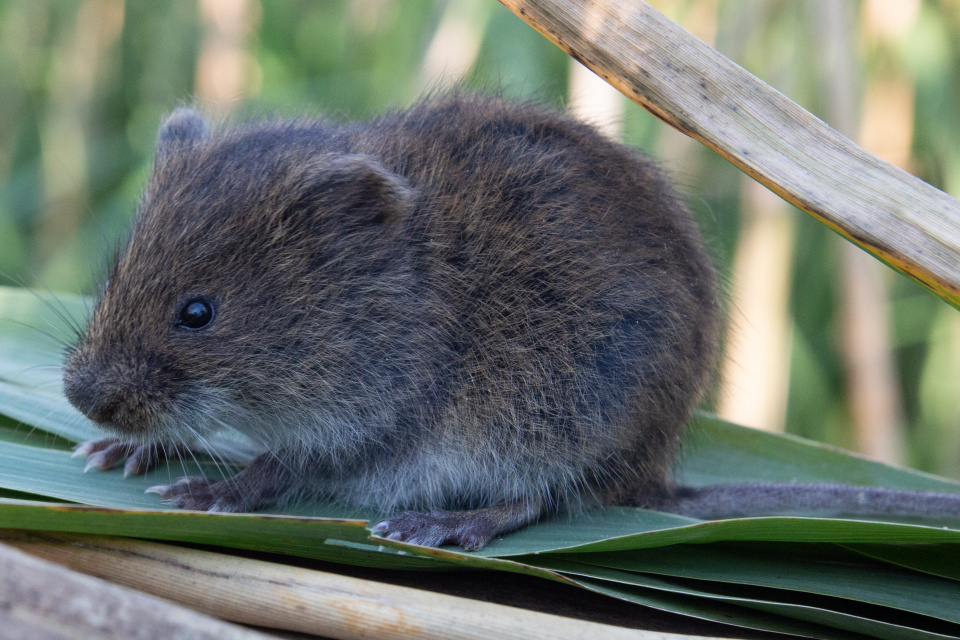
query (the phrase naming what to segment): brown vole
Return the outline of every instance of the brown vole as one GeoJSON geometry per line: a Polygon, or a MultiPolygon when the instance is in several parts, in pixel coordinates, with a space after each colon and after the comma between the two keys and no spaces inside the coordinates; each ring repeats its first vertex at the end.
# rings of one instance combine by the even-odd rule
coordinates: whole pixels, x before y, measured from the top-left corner
{"type": "MultiPolygon", "coordinates": [[[[126,459],[126,472],[144,472],[160,455],[201,446],[217,431],[241,432],[267,451],[226,481],[191,477],[154,489],[164,500],[191,510],[248,511],[305,493],[399,514],[374,527],[387,537],[430,545],[453,543],[470,549],[558,510],[605,504],[647,506],[696,515],[781,508],[798,494],[797,487],[742,485],[700,490],[673,487],[670,471],[682,429],[712,370],[721,325],[714,271],[694,223],[660,172],[647,160],[564,115],[540,108],[453,96],[357,125],[298,121],[251,123],[213,134],[197,112],[177,109],[160,129],[156,164],[128,243],[113,268],[85,334],[69,352],[63,381],[69,401],[115,437],[79,446],[92,466],[106,469],[126,459]]],[[[814,499],[882,503],[871,510],[889,511],[890,492],[818,485],[799,490],[801,507],[814,499]]],[[[960,497],[942,509],[960,513],[960,497]]]]}

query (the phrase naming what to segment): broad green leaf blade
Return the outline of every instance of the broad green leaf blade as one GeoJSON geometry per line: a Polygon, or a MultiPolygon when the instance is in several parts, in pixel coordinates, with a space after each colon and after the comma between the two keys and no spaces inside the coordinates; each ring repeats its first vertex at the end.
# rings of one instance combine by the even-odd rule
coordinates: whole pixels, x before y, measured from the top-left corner
{"type": "Polygon", "coordinates": [[[568,567],[561,564],[563,557],[547,554],[506,559],[485,558],[478,554],[469,554],[447,548],[437,549],[413,546],[391,541],[382,541],[387,545],[413,553],[418,553],[464,567],[502,570],[543,577],[582,587],[592,591],[659,610],[741,627],[829,640],[861,640],[860,636],[814,624],[790,619],[770,613],[749,610],[732,604],[697,597],[697,593],[664,587],[664,582],[650,576],[651,589],[605,581],[592,581],[573,574],[562,573],[553,567],[554,560],[557,567],[568,567]]]}
{"type": "Polygon", "coordinates": [[[37,349],[29,350],[25,349],[22,344],[12,345],[6,340],[0,339],[0,380],[14,383],[54,393],[58,392],[62,384],[62,367],[60,357],[55,358],[37,349]]]}
{"type": "Polygon", "coordinates": [[[83,326],[87,313],[84,298],[67,294],[37,294],[21,288],[0,287],[0,378],[56,392],[60,383],[60,368],[64,347],[75,339],[73,327],[83,326]]]}
{"type": "Polygon", "coordinates": [[[82,296],[60,292],[38,292],[20,287],[0,286],[0,334],[4,335],[17,334],[24,338],[39,342],[47,341],[50,333],[58,340],[64,340],[72,335],[72,327],[83,327],[90,312],[90,299],[82,296]]]}
{"type": "Polygon", "coordinates": [[[213,463],[202,465],[186,462],[163,466],[142,476],[124,478],[120,469],[101,472],[93,470],[88,473],[83,472],[85,461],[79,458],[72,458],[70,453],[4,442],[0,442],[0,488],[32,493],[77,503],[110,508],[160,508],[160,500],[156,495],[144,493],[147,488],[159,484],[169,484],[184,475],[196,475],[204,473],[214,478],[219,472],[213,463]]]}
{"type": "Polygon", "coordinates": [[[436,560],[398,555],[392,550],[370,545],[365,520],[302,517],[258,514],[222,514],[161,510],[114,510],[78,505],[50,504],[0,499],[0,529],[22,529],[110,535],[210,545],[376,567],[397,568],[433,568],[441,564],[436,560]],[[363,545],[358,551],[343,542],[363,545]],[[334,544],[326,544],[327,540],[338,541],[334,544]]]}
{"type": "Polygon", "coordinates": [[[940,526],[832,518],[776,517],[746,518],[704,522],[694,521],[669,514],[626,508],[608,508],[571,517],[562,515],[495,541],[479,552],[484,555],[499,557],[548,552],[596,552],[651,548],[675,544],[742,541],[877,543],[960,543],[960,528],[940,526]]]}
{"type": "Polygon", "coordinates": [[[71,451],[75,443],[72,441],[35,427],[4,416],[0,414],[0,441],[62,451],[71,451]]]}
{"type": "Polygon", "coordinates": [[[845,450],[786,434],[776,434],[730,424],[708,414],[702,414],[691,422],[684,439],[682,454],[679,459],[678,480],[683,484],[698,486],[711,484],[759,481],[764,482],[827,482],[952,493],[960,493],[960,483],[910,469],[899,468],[865,459],[845,450]]]}
{"type": "MultiPolygon", "coordinates": [[[[192,461],[177,461],[163,465],[143,475],[124,478],[121,469],[117,468],[102,472],[94,470],[84,474],[85,461],[80,458],[73,458],[70,453],[0,441],[0,488],[34,494],[70,502],[114,509],[140,509],[163,510],[163,506],[158,496],[144,493],[146,489],[157,484],[169,484],[186,475],[202,475],[209,477],[229,476],[237,470],[233,467],[225,467],[203,457],[192,461]]],[[[305,502],[282,510],[285,515],[367,520],[378,515],[369,511],[351,510],[324,503],[305,502]]],[[[280,515],[273,510],[270,515],[280,515]]],[[[164,512],[177,513],[171,509],[164,512]]]]}
{"type": "Polygon", "coordinates": [[[801,621],[766,612],[752,610],[729,603],[712,600],[691,595],[584,577],[570,574],[565,576],[578,586],[590,591],[622,600],[639,604],[658,610],[743,628],[827,640],[864,640],[862,635],[813,623],[801,621]]]}
{"type": "Polygon", "coordinates": [[[960,545],[948,544],[917,545],[912,544],[851,544],[844,547],[865,556],[891,564],[933,575],[960,581],[960,545]]]}
{"type": "Polygon", "coordinates": [[[23,423],[28,424],[71,441],[78,442],[104,437],[84,416],[71,406],[62,395],[44,392],[0,380],[0,413],[23,423]]]}
{"type": "Polygon", "coordinates": [[[564,557],[581,563],[626,571],[718,582],[750,585],[830,596],[901,610],[960,624],[960,583],[905,570],[898,570],[873,563],[854,564],[850,562],[838,563],[831,556],[818,560],[815,553],[806,552],[795,545],[769,545],[760,550],[750,550],[746,547],[734,549],[709,545],[678,545],[659,549],[612,553],[582,554],[564,557]]]}
{"type": "Polygon", "coordinates": [[[11,490],[4,489],[0,489],[0,499],[5,500],[27,501],[32,503],[35,502],[39,502],[58,503],[58,500],[44,496],[11,490]]]}
{"type": "MultiPolygon", "coordinates": [[[[958,636],[877,620],[853,614],[810,605],[767,599],[744,597],[715,592],[691,582],[663,579],[647,575],[581,564],[559,556],[545,555],[526,559],[532,564],[571,576],[579,576],[593,581],[600,580],[697,597],[779,615],[803,622],[816,624],[888,640],[939,640],[958,636]]],[[[949,629],[953,632],[960,633],[960,626],[938,624],[949,629]]],[[[766,590],[762,592],[776,598],[775,590],[766,590]]],[[[921,616],[913,616],[913,620],[919,620],[921,616]]],[[[929,621],[935,625],[937,621],[929,621]]]]}
{"type": "Polygon", "coordinates": [[[467,553],[455,548],[432,549],[395,541],[378,539],[384,544],[410,553],[444,558],[456,562],[458,557],[466,564],[470,564],[470,558],[480,557],[510,559],[533,554],[629,551],[689,543],[699,544],[717,542],[749,542],[856,543],[960,543],[960,530],[940,527],[880,522],[817,518],[774,517],[705,522],[693,521],[673,515],[635,509],[609,508],[572,517],[562,515],[495,540],[479,552],[467,553]]]}
{"type": "Polygon", "coordinates": [[[549,570],[533,566],[510,559],[492,558],[479,555],[452,551],[444,548],[411,547],[407,545],[402,549],[398,549],[394,543],[382,544],[380,539],[372,537],[365,543],[361,543],[331,540],[327,544],[347,546],[358,551],[389,548],[395,551],[402,551],[405,557],[423,558],[441,561],[442,566],[448,568],[464,568],[502,571],[527,575],[543,578],[575,586],[573,582],[560,574],[549,570]]]}

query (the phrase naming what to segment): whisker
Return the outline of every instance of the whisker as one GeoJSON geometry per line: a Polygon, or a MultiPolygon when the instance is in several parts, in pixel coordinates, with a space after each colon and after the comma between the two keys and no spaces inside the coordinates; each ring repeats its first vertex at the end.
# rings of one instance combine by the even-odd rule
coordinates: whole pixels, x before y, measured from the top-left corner
{"type": "MultiPolygon", "coordinates": [[[[59,346],[67,348],[71,347],[72,343],[61,337],[55,334],[35,326],[31,324],[9,318],[0,318],[0,322],[4,322],[20,326],[34,332],[38,333],[42,336],[48,338],[59,346]]],[[[46,321],[45,321],[52,330],[59,330],[57,327],[46,321]]],[[[40,352],[45,354],[48,352],[40,352]]]]}

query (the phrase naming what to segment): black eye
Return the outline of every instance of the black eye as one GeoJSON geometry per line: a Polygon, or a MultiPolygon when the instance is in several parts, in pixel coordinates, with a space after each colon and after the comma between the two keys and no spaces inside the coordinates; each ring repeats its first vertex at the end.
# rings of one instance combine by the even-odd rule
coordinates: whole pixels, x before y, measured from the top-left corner
{"type": "Polygon", "coordinates": [[[181,327],[193,330],[199,330],[209,325],[213,320],[215,313],[213,305],[209,300],[202,298],[195,298],[184,304],[179,314],[177,324],[181,327]]]}

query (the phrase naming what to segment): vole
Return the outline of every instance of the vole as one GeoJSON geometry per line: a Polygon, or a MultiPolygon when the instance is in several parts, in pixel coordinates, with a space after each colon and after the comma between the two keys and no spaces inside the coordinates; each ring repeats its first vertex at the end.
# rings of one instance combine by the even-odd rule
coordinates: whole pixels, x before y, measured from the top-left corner
{"type": "Polygon", "coordinates": [[[68,352],[63,374],[66,397],[112,437],[78,446],[90,466],[106,470],[126,459],[126,473],[143,473],[161,457],[203,446],[218,431],[241,432],[265,451],[245,469],[228,479],[187,478],[151,490],[180,508],[227,512],[255,510],[295,496],[312,495],[395,514],[373,528],[385,537],[426,545],[454,544],[469,550],[558,511],[605,505],[634,505],[705,517],[832,505],[848,512],[960,513],[960,497],[827,485],[736,485],[693,489],[674,486],[670,472],[683,428],[713,371],[721,324],[715,272],[696,225],[661,171],[649,160],[563,114],[542,107],[457,95],[422,102],[408,110],[353,124],[301,120],[253,122],[213,132],[199,112],[176,109],[160,127],[154,168],[127,245],[120,251],[84,333],[68,352]]]}

